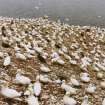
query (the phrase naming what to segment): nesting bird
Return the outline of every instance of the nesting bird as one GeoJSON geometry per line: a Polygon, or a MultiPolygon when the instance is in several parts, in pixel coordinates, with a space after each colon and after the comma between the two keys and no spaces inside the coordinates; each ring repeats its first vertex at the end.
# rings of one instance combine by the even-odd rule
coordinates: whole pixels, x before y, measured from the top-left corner
{"type": "Polygon", "coordinates": [[[17,73],[16,75],[15,82],[18,84],[26,85],[31,83],[31,82],[30,78],[27,77],[22,75],[21,73],[17,73]]]}
{"type": "Polygon", "coordinates": [[[71,94],[69,95],[73,94],[76,94],[77,93],[77,89],[74,88],[64,82],[61,84],[61,88],[65,90],[66,92],[66,94],[71,94]]]}
{"type": "Polygon", "coordinates": [[[69,97],[65,95],[63,98],[63,101],[65,105],[76,105],[77,103],[77,101],[73,98],[69,97]]]}
{"type": "Polygon", "coordinates": [[[105,97],[102,102],[102,105],[105,105],[105,97]]]}
{"type": "Polygon", "coordinates": [[[80,75],[81,81],[85,82],[86,83],[90,81],[90,78],[88,73],[81,73],[80,75]]]}
{"type": "Polygon", "coordinates": [[[83,105],[90,105],[88,100],[88,96],[84,96],[84,99],[82,103],[80,104],[83,105]]]}
{"type": "Polygon", "coordinates": [[[5,84],[1,84],[1,88],[0,92],[4,97],[9,98],[16,98],[21,96],[21,92],[16,91],[15,89],[9,88],[7,83],[3,83],[5,84]]]}
{"type": "Polygon", "coordinates": [[[88,84],[90,85],[86,88],[86,92],[92,94],[95,92],[96,88],[97,87],[93,84],[88,84]]]}
{"type": "Polygon", "coordinates": [[[11,61],[11,57],[7,54],[5,58],[4,59],[3,65],[6,66],[10,65],[11,61]]]}
{"type": "Polygon", "coordinates": [[[36,82],[34,84],[34,92],[35,96],[39,96],[41,92],[41,83],[39,81],[39,76],[36,77],[36,82]]]}
{"type": "Polygon", "coordinates": [[[17,59],[24,60],[25,62],[26,58],[25,55],[22,54],[18,52],[18,53],[15,54],[17,59]]]}
{"type": "Polygon", "coordinates": [[[39,105],[38,98],[32,95],[28,96],[28,98],[26,100],[28,104],[29,105],[39,105]]]}
{"type": "Polygon", "coordinates": [[[64,65],[65,62],[61,59],[58,53],[53,51],[53,53],[51,55],[52,59],[51,60],[52,63],[57,63],[61,65],[64,65]]]}
{"type": "Polygon", "coordinates": [[[51,71],[50,69],[43,64],[42,64],[40,68],[41,71],[47,73],[51,71]]]}
{"type": "Polygon", "coordinates": [[[70,80],[71,80],[72,85],[76,86],[80,86],[80,82],[76,79],[75,80],[75,76],[73,75],[70,80]]]}
{"type": "Polygon", "coordinates": [[[46,83],[53,82],[49,79],[48,75],[40,75],[39,78],[42,83],[46,83]]]}

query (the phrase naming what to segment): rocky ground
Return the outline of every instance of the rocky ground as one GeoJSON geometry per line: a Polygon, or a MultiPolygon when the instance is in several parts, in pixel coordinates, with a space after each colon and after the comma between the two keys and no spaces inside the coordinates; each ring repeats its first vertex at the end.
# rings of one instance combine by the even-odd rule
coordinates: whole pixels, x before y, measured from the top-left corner
{"type": "MultiPolygon", "coordinates": [[[[49,21],[47,17],[31,19],[20,19],[4,18],[0,18],[0,80],[4,80],[8,83],[8,87],[24,93],[28,86],[14,84],[14,82],[17,72],[17,71],[21,71],[23,75],[30,78],[32,82],[36,81],[36,76],[39,75],[46,76],[49,81],[40,80],[41,84],[41,93],[39,97],[38,95],[38,100],[40,105],[62,105],[66,104],[63,99],[67,91],[63,86],[62,88],[63,81],[65,81],[65,85],[70,86],[77,91],[73,94],[69,94],[68,97],[72,97],[76,102],[76,105],[81,105],[85,99],[83,98],[87,95],[89,104],[90,105],[101,105],[105,97],[105,30],[104,28],[85,26],[69,26],[68,24],[64,24],[59,22],[49,21]],[[51,70],[49,71],[45,71],[41,70],[41,65],[43,64],[51,70]],[[79,82],[79,86],[75,86],[75,80],[72,84],[72,77],[79,82]],[[17,53],[22,55],[25,57],[17,57],[17,53]],[[89,76],[82,76],[84,72],[89,76]],[[9,57],[9,61],[7,61],[6,57],[9,57]]],[[[27,96],[23,96],[19,97],[22,101],[7,98],[0,93],[0,105],[28,105],[25,99],[27,99],[27,96]]],[[[68,104],[71,105],[75,105],[75,104],[68,104]]],[[[87,104],[82,104],[85,105],[89,105],[87,104]]]]}

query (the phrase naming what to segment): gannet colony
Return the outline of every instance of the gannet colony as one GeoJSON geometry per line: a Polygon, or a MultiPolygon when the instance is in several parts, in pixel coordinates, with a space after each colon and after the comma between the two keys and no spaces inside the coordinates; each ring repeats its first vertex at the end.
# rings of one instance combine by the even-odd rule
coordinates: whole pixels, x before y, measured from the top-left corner
{"type": "Polygon", "coordinates": [[[29,19],[25,19],[0,17],[0,105],[105,105],[105,29],[103,28],[92,26],[75,26],[62,23],[59,21],[53,21],[48,19],[48,17],[44,17],[29,19]]]}

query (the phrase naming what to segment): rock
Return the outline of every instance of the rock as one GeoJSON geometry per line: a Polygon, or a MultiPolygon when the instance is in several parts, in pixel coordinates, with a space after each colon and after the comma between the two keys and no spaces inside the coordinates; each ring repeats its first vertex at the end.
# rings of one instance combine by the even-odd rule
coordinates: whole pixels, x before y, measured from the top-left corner
{"type": "Polygon", "coordinates": [[[100,86],[104,89],[105,89],[105,81],[101,81],[103,82],[100,82],[100,86]]]}
{"type": "Polygon", "coordinates": [[[100,79],[104,78],[103,77],[103,73],[99,72],[97,74],[97,78],[100,79]]]}

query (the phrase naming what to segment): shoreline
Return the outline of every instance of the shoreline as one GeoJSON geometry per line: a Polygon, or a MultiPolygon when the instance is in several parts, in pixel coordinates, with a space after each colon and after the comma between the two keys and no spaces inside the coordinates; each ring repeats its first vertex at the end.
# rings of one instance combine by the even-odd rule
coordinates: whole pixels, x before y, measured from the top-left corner
{"type": "Polygon", "coordinates": [[[59,22],[62,24],[66,24],[70,26],[77,26],[84,27],[84,26],[88,27],[92,27],[101,28],[105,28],[105,26],[95,25],[83,25],[76,24],[74,25],[69,23],[71,22],[67,23],[67,21],[62,21],[59,19],[55,20],[51,19],[52,18],[46,15],[45,16],[39,17],[32,17],[34,18],[27,17],[23,18],[25,17],[10,17],[6,16],[8,17],[0,16],[0,20],[19,20],[17,21],[22,20],[20,21],[25,20],[26,20],[30,21],[35,20],[39,18],[45,19],[43,18],[48,19],[49,19],[49,21],[60,23],[59,22]]]}

